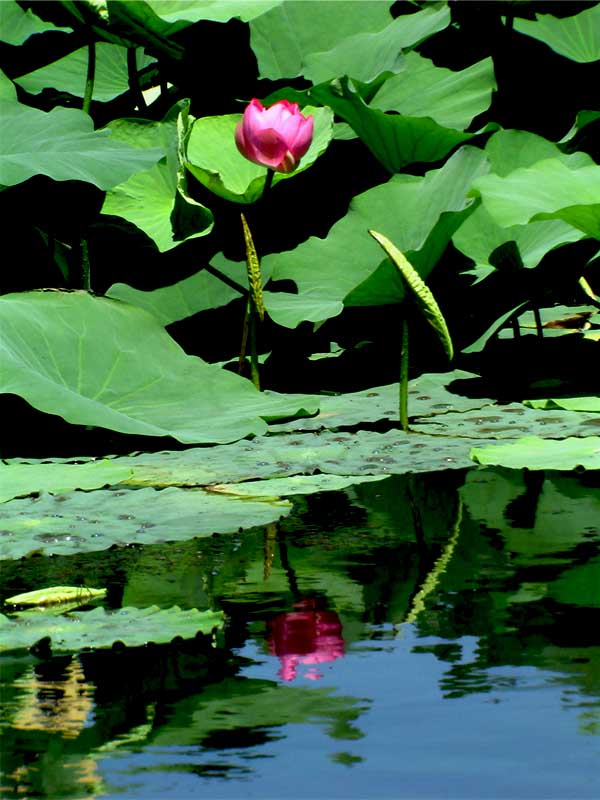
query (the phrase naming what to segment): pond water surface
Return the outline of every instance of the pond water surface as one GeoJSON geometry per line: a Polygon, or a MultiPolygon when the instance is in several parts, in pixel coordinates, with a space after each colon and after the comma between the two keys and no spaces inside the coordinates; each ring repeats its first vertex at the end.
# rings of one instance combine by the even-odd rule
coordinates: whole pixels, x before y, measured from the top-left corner
{"type": "Polygon", "coordinates": [[[41,661],[24,652],[11,654],[2,661],[4,797],[235,798],[562,798],[600,798],[600,487],[593,475],[476,470],[425,476],[393,477],[340,492],[294,498],[296,512],[275,526],[224,536],[66,557],[25,559],[3,569],[2,596],[42,586],[76,583],[108,587],[105,607],[148,606],[224,609],[228,623],[215,648],[207,637],[160,646],[89,653],[41,661]]]}

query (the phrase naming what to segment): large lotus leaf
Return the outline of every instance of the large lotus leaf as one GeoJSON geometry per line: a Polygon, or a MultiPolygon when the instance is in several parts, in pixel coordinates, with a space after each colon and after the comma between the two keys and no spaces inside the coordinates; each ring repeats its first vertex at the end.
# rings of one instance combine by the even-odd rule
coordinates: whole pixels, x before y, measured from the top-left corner
{"type": "Polygon", "coordinates": [[[302,0],[285,0],[287,1],[250,22],[251,46],[257,59],[261,77],[270,79],[291,78],[302,74],[308,56],[312,53],[320,53],[330,50],[350,36],[380,31],[392,21],[389,11],[392,0],[341,0],[316,4],[302,0]]]}
{"type": "MultiPolygon", "coordinates": [[[[150,291],[143,291],[121,283],[114,284],[106,293],[108,297],[121,300],[144,309],[154,315],[161,325],[166,326],[205,310],[219,308],[242,296],[241,292],[236,290],[206,270],[203,270],[175,284],[150,291]]],[[[247,288],[247,268],[245,262],[234,262],[226,260],[221,254],[217,254],[210,263],[228,277],[243,288],[247,288]]],[[[267,279],[265,271],[261,269],[263,280],[267,279]]]]}
{"type": "Polygon", "coordinates": [[[0,559],[16,559],[35,553],[62,555],[103,550],[115,545],[152,544],[210,536],[216,533],[233,533],[245,528],[271,523],[288,514],[292,507],[289,501],[270,498],[255,499],[243,498],[196,489],[170,487],[160,491],[151,488],[108,490],[102,489],[90,492],[73,492],[62,495],[43,494],[38,498],[16,499],[0,505],[0,559]]]}
{"type": "Polygon", "coordinates": [[[263,418],[294,416],[298,410],[296,403],[282,396],[259,392],[245,379],[185,354],[151,314],[126,303],[92,296],[84,292],[36,292],[6,295],[0,298],[0,338],[4,361],[0,391],[18,394],[39,410],[61,416],[71,423],[97,426],[128,433],[155,436],[170,436],[188,443],[231,441],[252,434],[264,433],[267,427],[263,418]]]}
{"type": "Polygon", "coordinates": [[[484,206],[479,206],[465,220],[452,238],[454,246],[475,262],[475,268],[478,274],[488,274],[495,270],[489,259],[494,250],[508,242],[515,242],[523,266],[527,268],[536,267],[548,252],[568,243],[580,240],[586,236],[584,232],[558,219],[504,227],[500,226],[484,206]]]}
{"type": "Polygon", "coordinates": [[[398,172],[408,164],[419,162],[432,162],[441,159],[454,147],[472,137],[473,135],[442,126],[429,117],[387,114],[366,104],[354,84],[345,77],[332,83],[318,86],[311,91],[311,96],[333,109],[335,113],[347,122],[385,168],[392,173],[398,172]]]}
{"type": "MultiPolygon", "coordinates": [[[[348,295],[374,273],[382,262],[381,250],[368,234],[370,228],[381,231],[396,244],[425,280],[438,261],[461,218],[455,216],[472,205],[466,194],[474,179],[487,169],[484,153],[473,147],[464,147],[447,160],[442,168],[429,171],[423,178],[407,175],[395,175],[385,184],[377,186],[354,198],[347,214],[332,227],[325,239],[311,237],[292,251],[264,256],[263,267],[271,269],[274,280],[294,280],[298,288],[298,295],[288,294],[285,313],[281,313],[281,307],[271,310],[270,298],[266,298],[267,311],[280,324],[293,328],[305,319],[306,308],[302,298],[305,293],[311,293],[314,299],[335,311],[348,295]]],[[[401,281],[396,280],[387,287],[387,303],[398,302],[405,296],[401,281]]]]}
{"type": "Polygon", "coordinates": [[[506,227],[543,219],[561,219],[590,236],[600,239],[600,166],[585,166],[578,168],[571,168],[557,158],[539,161],[529,168],[516,169],[505,177],[491,174],[480,177],[474,183],[473,194],[480,194],[485,207],[498,225],[506,227]]]}
{"type": "MultiPolygon", "coordinates": [[[[476,263],[475,275],[486,276],[495,270],[488,259],[495,249],[508,242],[515,242],[523,265],[528,268],[535,267],[549,251],[564,244],[584,238],[586,234],[561,220],[554,220],[534,222],[525,225],[501,226],[484,206],[479,206],[467,217],[453,237],[453,244],[476,263]]],[[[585,153],[563,154],[556,144],[532,133],[515,130],[501,130],[491,136],[485,147],[492,173],[503,177],[520,168],[530,167],[542,160],[555,158],[574,168],[592,165],[593,161],[585,153]]]]}
{"type": "MultiPolygon", "coordinates": [[[[218,195],[235,202],[244,203],[252,203],[262,195],[266,181],[267,169],[251,162],[240,154],[235,143],[234,131],[242,115],[234,114],[222,116],[200,118],[194,122],[187,144],[186,165],[195,177],[209,189],[218,195]]],[[[308,168],[326,149],[332,137],[333,114],[329,108],[315,108],[308,106],[302,109],[303,114],[312,115],[314,119],[314,136],[309,150],[301,160],[299,168],[289,174],[275,173],[273,185],[289,178],[308,168]]]]}
{"type": "Polygon", "coordinates": [[[20,183],[37,174],[44,174],[58,181],[75,180],[90,182],[104,191],[125,181],[135,173],[152,167],[163,156],[160,149],[137,150],[125,144],[111,140],[108,131],[95,131],[92,119],[82,111],[76,109],[56,108],[47,113],[21,104],[11,99],[7,99],[3,86],[0,108],[0,184],[10,186],[20,183]]]}
{"type": "Polygon", "coordinates": [[[146,4],[154,13],[167,22],[187,21],[192,23],[202,20],[209,20],[219,22],[226,22],[234,17],[246,22],[264,13],[281,4],[284,0],[146,0],[146,4]]]}
{"type": "MultiPolygon", "coordinates": [[[[49,87],[81,98],[85,94],[88,59],[88,48],[84,47],[44,67],[16,78],[15,82],[31,94],[38,94],[49,87]]],[[[130,90],[127,62],[127,49],[118,45],[100,42],[95,45],[96,57],[93,92],[93,100],[106,102],[130,90]]],[[[136,65],[138,72],[156,61],[144,53],[142,49],[136,49],[136,65]]]]}
{"type": "Polygon", "coordinates": [[[31,9],[24,12],[15,0],[4,0],[0,4],[0,40],[12,45],[19,45],[28,39],[31,35],[48,31],[68,31],[72,29],[58,27],[37,17],[31,9]]]}
{"type": "Polygon", "coordinates": [[[211,486],[210,491],[238,497],[259,498],[275,498],[329,491],[337,491],[356,484],[381,480],[388,475],[352,476],[343,476],[328,474],[318,474],[316,475],[300,475],[284,478],[267,479],[258,481],[245,481],[241,483],[217,484],[211,486]]]}
{"type": "Polygon", "coordinates": [[[548,409],[553,410],[558,409],[563,409],[580,412],[600,412],[600,398],[592,396],[584,396],[580,397],[559,398],[531,400],[525,401],[525,404],[535,409],[548,409]]]}
{"type": "Polygon", "coordinates": [[[536,22],[516,17],[514,21],[515,30],[543,42],[560,54],[581,63],[592,62],[600,60],[600,6],[596,4],[590,8],[576,15],[560,19],[550,14],[536,15],[536,22]]]}
{"type": "Polygon", "coordinates": [[[0,629],[2,633],[1,650],[8,651],[29,648],[49,636],[51,640],[49,644],[53,655],[90,649],[110,648],[116,642],[132,647],[138,647],[150,643],[167,643],[178,637],[193,638],[199,633],[209,634],[216,628],[223,627],[223,613],[193,609],[183,610],[177,607],[166,609],[151,606],[145,609],[125,608],[110,612],[100,607],[87,611],[74,611],[62,616],[26,613],[14,615],[10,618],[0,614],[0,629]]]}
{"type": "Polygon", "coordinates": [[[485,152],[490,163],[490,173],[502,177],[506,176],[518,169],[531,167],[541,160],[556,159],[572,169],[593,165],[594,161],[587,153],[577,152],[570,154],[564,154],[556,144],[542,137],[527,131],[515,130],[500,130],[492,135],[485,146],[485,152]]]}
{"type": "Polygon", "coordinates": [[[527,434],[537,435],[546,439],[563,439],[569,437],[584,437],[600,432],[600,418],[597,414],[555,409],[552,413],[537,410],[518,403],[512,403],[504,405],[496,405],[477,410],[453,411],[423,420],[417,419],[411,425],[411,429],[424,433],[429,433],[442,436],[467,436],[473,438],[505,438],[514,439],[527,434]]]}
{"type": "Polygon", "coordinates": [[[108,191],[102,209],[102,213],[122,217],[138,227],[150,237],[161,252],[171,249],[183,241],[208,234],[212,230],[213,216],[210,210],[188,196],[182,174],[184,167],[179,161],[177,121],[171,112],[163,122],[152,122],[140,119],[122,119],[111,122],[109,127],[111,139],[143,150],[155,147],[163,149],[165,156],[150,169],[136,173],[127,180],[108,191]]]}
{"type": "Polygon", "coordinates": [[[491,95],[496,87],[492,58],[487,58],[461,71],[454,71],[437,67],[429,60],[413,52],[406,55],[404,64],[397,74],[385,81],[370,103],[371,107],[387,111],[393,110],[410,117],[430,117],[443,127],[464,130],[475,116],[486,110],[491,102],[491,95]]]}
{"type": "Polygon", "coordinates": [[[411,15],[402,15],[380,31],[355,34],[344,39],[332,49],[324,52],[312,52],[305,56],[302,72],[305,78],[316,84],[345,75],[368,84],[384,72],[397,72],[402,65],[401,49],[414,46],[434,33],[447,27],[450,22],[450,11],[446,5],[428,7],[411,15]]]}
{"type": "Polygon", "coordinates": [[[582,110],[577,113],[575,121],[571,128],[560,141],[561,145],[570,142],[580,131],[600,118],[600,111],[594,110],[582,110]]]}
{"type": "Polygon", "coordinates": [[[516,469],[525,468],[543,470],[549,469],[569,471],[580,467],[590,470],[600,469],[600,436],[591,436],[580,438],[571,438],[563,440],[549,440],[534,436],[527,436],[516,441],[505,444],[474,448],[471,452],[471,457],[479,464],[501,466],[516,469]]]}
{"type": "Polygon", "coordinates": [[[61,493],[77,489],[91,490],[119,483],[131,477],[132,473],[131,469],[118,464],[113,460],[92,461],[79,464],[62,464],[58,463],[42,464],[17,463],[13,464],[0,463],[0,502],[35,492],[44,492],[61,493]]]}

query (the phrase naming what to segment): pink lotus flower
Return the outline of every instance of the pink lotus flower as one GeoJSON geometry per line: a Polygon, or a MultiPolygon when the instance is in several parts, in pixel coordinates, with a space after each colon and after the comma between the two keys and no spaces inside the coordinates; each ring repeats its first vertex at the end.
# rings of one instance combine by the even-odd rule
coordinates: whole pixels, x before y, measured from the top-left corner
{"type": "MultiPolygon", "coordinates": [[[[297,602],[294,607],[301,610],[281,614],[269,623],[269,651],[280,658],[281,666],[277,674],[285,681],[292,681],[297,675],[297,665],[311,665],[333,661],[344,655],[344,641],[342,637],[342,625],[336,612],[317,610],[314,598],[297,602]]],[[[307,679],[316,680],[324,676],[315,667],[311,667],[303,674],[307,679]]]]}
{"type": "Polygon", "coordinates": [[[259,100],[253,99],[247,107],[235,132],[235,139],[239,152],[252,162],[282,173],[288,173],[294,170],[309,148],[313,137],[313,116],[305,116],[301,113],[297,104],[292,104],[284,99],[265,109],[259,100]]]}

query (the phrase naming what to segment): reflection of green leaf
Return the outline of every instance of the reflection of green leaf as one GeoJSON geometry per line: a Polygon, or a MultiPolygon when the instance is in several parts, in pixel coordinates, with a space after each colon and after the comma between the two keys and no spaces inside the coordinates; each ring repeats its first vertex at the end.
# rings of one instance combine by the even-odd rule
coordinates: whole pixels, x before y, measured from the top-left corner
{"type": "Polygon", "coordinates": [[[2,153],[0,157],[0,184],[10,186],[20,183],[37,174],[47,175],[57,181],[76,180],[92,183],[104,191],[121,183],[137,172],[152,167],[163,154],[160,149],[137,150],[127,145],[111,140],[107,131],[94,131],[92,119],[82,111],[76,109],[56,108],[48,113],[13,101],[2,100],[0,111],[2,153]]]}
{"type": "Polygon", "coordinates": [[[560,603],[573,604],[591,608],[600,608],[600,560],[596,559],[587,563],[575,566],[564,574],[549,587],[549,595],[560,603]]]}
{"type": "Polygon", "coordinates": [[[193,491],[171,487],[159,492],[153,489],[113,491],[103,490],[87,493],[75,492],[59,496],[43,495],[38,499],[12,500],[0,506],[0,528],[3,534],[0,540],[0,558],[19,558],[35,552],[49,554],[70,554],[103,550],[115,545],[159,543],[222,533],[234,533],[243,528],[274,522],[291,511],[291,503],[284,501],[242,499],[199,490],[193,491]]]}
{"type": "MultiPolygon", "coordinates": [[[[194,122],[187,145],[187,158],[186,165],[192,174],[211,191],[234,202],[251,203],[257,200],[262,194],[266,179],[267,171],[265,167],[252,163],[239,153],[235,143],[234,133],[237,124],[242,117],[238,114],[224,116],[199,118],[194,122]]],[[[301,161],[299,168],[288,174],[275,173],[273,180],[274,185],[295,175],[309,167],[327,149],[332,133],[333,114],[330,109],[306,106],[301,112],[306,115],[312,115],[314,120],[314,135],[310,148],[301,161]]]]}
{"type": "Polygon", "coordinates": [[[31,35],[48,31],[68,31],[72,29],[58,27],[37,17],[31,9],[23,11],[15,0],[3,0],[0,4],[0,40],[12,45],[19,45],[28,39],[31,35]]]}
{"type": "Polygon", "coordinates": [[[362,99],[354,84],[346,78],[342,78],[329,85],[322,85],[314,88],[311,93],[318,101],[331,107],[335,113],[348,122],[360,138],[389,172],[393,173],[398,172],[408,164],[418,162],[432,162],[441,159],[454,147],[468,139],[473,135],[442,126],[429,117],[386,114],[378,109],[369,107],[362,99]]]}
{"type": "MultiPolygon", "coordinates": [[[[37,94],[49,87],[82,98],[85,93],[88,58],[88,48],[84,47],[46,66],[15,79],[17,83],[30,93],[37,94]]],[[[96,65],[95,70],[93,100],[100,101],[109,101],[130,90],[126,47],[100,42],[95,44],[96,52],[96,65]]],[[[136,51],[136,65],[138,72],[156,61],[147,55],[139,47],[136,51]]]]}
{"type": "Polygon", "coordinates": [[[0,615],[0,627],[2,631],[2,650],[6,651],[32,647],[40,640],[50,637],[52,654],[111,647],[117,640],[130,647],[142,646],[150,642],[158,643],[169,642],[176,637],[193,638],[200,632],[208,634],[216,627],[221,627],[223,620],[220,613],[208,611],[201,612],[195,609],[183,610],[176,607],[164,610],[153,606],[143,609],[125,608],[109,613],[100,607],[89,611],[72,612],[67,615],[50,617],[43,615],[36,617],[29,614],[17,615],[9,619],[0,615]]]}
{"type": "Polygon", "coordinates": [[[226,678],[221,682],[203,687],[202,693],[174,704],[169,727],[164,727],[152,735],[151,741],[154,746],[164,746],[196,743],[218,731],[229,730],[264,728],[317,721],[327,723],[329,735],[335,738],[348,739],[360,738],[361,734],[351,724],[360,714],[363,709],[356,698],[334,695],[332,689],[325,688],[284,686],[271,681],[254,679],[226,678]]]}
{"type": "Polygon", "coordinates": [[[581,63],[593,62],[600,59],[600,6],[596,4],[576,15],[560,19],[550,14],[536,14],[536,22],[516,17],[514,21],[514,30],[543,42],[560,54],[581,63]]]}
{"type": "Polygon", "coordinates": [[[385,111],[393,110],[410,117],[430,117],[441,126],[462,130],[468,126],[474,117],[487,109],[491,101],[491,93],[496,88],[492,59],[487,58],[461,71],[453,71],[435,66],[432,62],[413,51],[408,54],[402,69],[394,76],[385,81],[371,102],[371,107],[385,111]]]}
{"type": "Polygon", "coordinates": [[[84,292],[40,292],[6,295],[0,298],[0,341],[6,354],[0,391],[18,394],[39,410],[59,415],[71,423],[97,426],[128,433],[156,436],[171,436],[185,442],[229,441],[266,430],[265,418],[294,415],[298,409],[282,396],[257,392],[247,380],[185,354],[149,313],[122,302],[91,296],[84,292]]]}
{"type": "MultiPolygon", "coordinates": [[[[383,260],[380,249],[366,233],[369,228],[385,230],[387,235],[406,256],[425,280],[439,259],[453,233],[471,204],[466,195],[472,181],[487,168],[482,151],[466,146],[453,155],[441,169],[431,170],[422,178],[406,175],[396,175],[386,183],[369,190],[353,199],[348,214],[334,225],[325,239],[312,237],[293,250],[265,256],[262,261],[263,268],[272,268],[273,280],[294,280],[300,293],[287,295],[288,304],[284,315],[279,308],[275,310],[277,322],[294,328],[304,319],[305,305],[302,299],[307,292],[324,304],[323,314],[329,305],[332,313],[344,299],[374,273],[383,260]]],[[[395,284],[386,283],[388,302],[399,302],[405,295],[399,279],[395,284]]],[[[270,297],[266,297],[266,309],[270,313],[270,297]]]]}
{"type": "Polygon", "coordinates": [[[306,58],[311,54],[330,50],[350,36],[379,31],[391,22],[389,8],[393,1],[369,2],[350,0],[322,3],[307,12],[307,4],[301,0],[285,0],[287,1],[250,22],[251,46],[256,56],[261,77],[274,79],[295,77],[302,74],[306,58]]]}
{"type": "Polygon", "coordinates": [[[514,442],[506,444],[474,448],[471,452],[471,457],[480,464],[499,465],[516,469],[540,469],[571,470],[581,467],[588,469],[600,469],[600,437],[571,438],[559,441],[543,439],[535,436],[527,436],[514,442]]]}

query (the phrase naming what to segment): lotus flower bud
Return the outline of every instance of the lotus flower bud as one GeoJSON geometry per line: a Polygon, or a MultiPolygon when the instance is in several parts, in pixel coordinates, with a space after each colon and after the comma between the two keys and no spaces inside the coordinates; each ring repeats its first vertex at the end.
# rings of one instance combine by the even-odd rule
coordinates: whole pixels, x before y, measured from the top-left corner
{"type": "Polygon", "coordinates": [[[305,116],[301,113],[297,104],[282,100],[267,108],[263,107],[259,100],[253,99],[247,107],[235,132],[235,139],[239,152],[252,162],[282,173],[288,173],[297,168],[301,159],[309,149],[313,136],[313,116],[305,116]]]}

